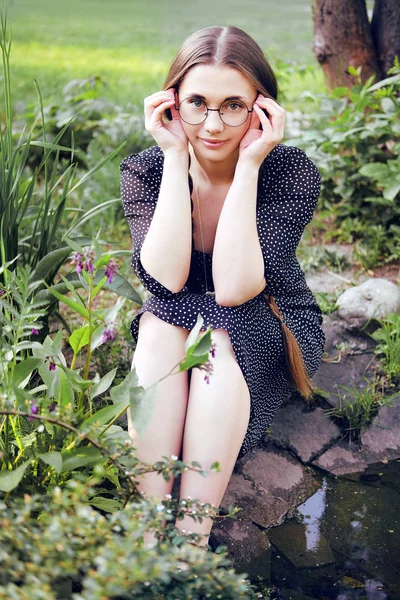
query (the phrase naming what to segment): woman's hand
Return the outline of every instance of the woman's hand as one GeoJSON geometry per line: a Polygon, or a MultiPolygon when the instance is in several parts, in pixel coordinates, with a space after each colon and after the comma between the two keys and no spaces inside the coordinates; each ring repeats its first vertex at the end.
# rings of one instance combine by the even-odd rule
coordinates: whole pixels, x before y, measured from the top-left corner
{"type": "Polygon", "coordinates": [[[239,162],[250,162],[259,168],[266,157],[271,151],[283,138],[286,112],[277,102],[270,98],[267,98],[259,94],[253,106],[254,110],[251,114],[251,119],[249,128],[241,140],[239,147],[239,162]],[[269,117],[267,117],[261,108],[267,109],[269,117]],[[260,122],[263,129],[259,129],[260,122]]]}
{"type": "Polygon", "coordinates": [[[171,149],[188,153],[188,139],[180,121],[179,113],[175,108],[175,88],[169,88],[168,90],[157,92],[149,96],[144,99],[145,128],[151,135],[164,152],[171,149]],[[171,109],[172,120],[167,122],[163,121],[163,114],[167,109],[171,109]]]}

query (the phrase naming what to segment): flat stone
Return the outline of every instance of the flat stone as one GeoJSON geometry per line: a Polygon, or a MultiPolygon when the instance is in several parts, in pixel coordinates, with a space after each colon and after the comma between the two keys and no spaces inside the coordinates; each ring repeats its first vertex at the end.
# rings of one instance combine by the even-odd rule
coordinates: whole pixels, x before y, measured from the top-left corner
{"type": "Polygon", "coordinates": [[[276,528],[272,528],[268,533],[270,540],[292,565],[296,568],[315,568],[330,564],[335,560],[331,549],[325,537],[320,532],[316,541],[314,537],[313,544],[309,545],[305,526],[300,523],[286,523],[276,528]]]}
{"type": "Polygon", "coordinates": [[[326,339],[322,361],[320,366],[313,378],[313,382],[324,392],[328,403],[335,407],[339,407],[353,401],[357,396],[357,390],[364,390],[374,378],[376,369],[379,363],[373,352],[376,343],[371,337],[357,331],[349,330],[345,323],[337,319],[334,312],[332,315],[324,315],[322,327],[324,331],[326,339]]]}
{"type": "Polygon", "coordinates": [[[275,497],[281,498],[287,502],[291,508],[295,507],[315,492],[318,485],[310,473],[305,471],[304,467],[293,457],[277,450],[268,448],[269,449],[258,449],[252,450],[244,455],[237,463],[244,477],[252,481],[256,489],[261,489],[266,491],[275,497]]]}
{"type": "MultiPolygon", "coordinates": [[[[342,277],[351,281],[354,279],[354,273],[349,269],[343,270],[340,274],[340,276],[325,267],[324,268],[306,276],[306,281],[312,292],[324,292],[330,294],[336,294],[338,291],[343,289],[346,284],[343,280],[342,277]]],[[[345,251],[338,253],[352,261],[352,248],[348,246],[348,249],[343,250],[345,251]]],[[[331,249],[336,250],[336,247],[331,249]]],[[[367,277],[363,278],[367,280],[367,277]]]]}
{"type": "Polygon", "coordinates": [[[400,394],[393,399],[394,406],[385,406],[380,408],[379,412],[368,429],[364,430],[361,435],[362,449],[362,455],[365,461],[370,463],[377,462],[384,459],[396,459],[400,457],[400,394]]]}
{"type": "Polygon", "coordinates": [[[317,466],[324,470],[337,475],[341,475],[363,471],[368,465],[364,460],[360,451],[353,448],[346,447],[343,445],[336,445],[328,450],[316,460],[312,464],[317,466]]]}
{"type": "Polygon", "coordinates": [[[296,402],[278,410],[271,425],[271,433],[266,436],[264,440],[273,441],[276,445],[292,450],[305,463],[311,460],[332,444],[333,442],[341,437],[341,432],[339,428],[327,415],[323,409],[317,408],[311,411],[305,409],[304,403],[296,402]]]}
{"type": "Polygon", "coordinates": [[[243,509],[238,515],[239,519],[244,520],[249,520],[266,529],[282,522],[290,507],[286,501],[279,497],[275,497],[268,491],[264,489],[255,489],[252,483],[244,478],[242,474],[233,473],[220,506],[227,511],[230,505],[237,506],[243,509]]]}
{"type": "Polygon", "coordinates": [[[210,540],[210,544],[214,550],[221,545],[225,545],[234,568],[238,572],[244,572],[248,574],[251,579],[259,576],[268,580],[270,573],[271,546],[267,535],[251,522],[235,520],[228,518],[220,522],[215,523],[211,531],[210,540]]]}

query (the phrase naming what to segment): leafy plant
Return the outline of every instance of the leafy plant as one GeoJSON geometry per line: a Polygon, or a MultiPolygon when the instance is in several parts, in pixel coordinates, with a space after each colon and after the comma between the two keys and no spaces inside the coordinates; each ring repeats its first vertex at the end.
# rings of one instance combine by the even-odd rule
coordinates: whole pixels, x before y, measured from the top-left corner
{"type": "MultiPolygon", "coordinates": [[[[3,82],[6,101],[6,118],[5,129],[1,128],[0,150],[0,216],[1,260],[13,269],[19,264],[29,264],[33,269],[55,248],[65,247],[65,237],[72,237],[82,223],[91,218],[93,211],[86,212],[79,206],[73,210],[74,216],[70,218],[71,209],[67,205],[67,199],[73,196],[84,183],[118,154],[123,144],[102,159],[87,172],[77,180],[77,165],[73,161],[75,154],[80,154],[80,150],[74,148],[74,136],[71,136],[72,147],[62,145],[60,141],[74,117],[68,121],[51,141],[47,140],[44,122],[43,102],[39,88],[36,82],[42,120],[42,140],[33,140],[33,128],[25,137],[25,126],[18,140],[14,140],[13,134],[11,81],[10,70],[11,37],[7,29],[7,20],[2,11],[1,15],[0,44],[2,52],[4,72],[3,82]],[[26,173],[32,147],[40,148],[42,155],[32,173],[26,173]],[[70,163],[63,171],[59,152],[65,152],[72,158],[70,163]],[[67,214],[69,218],[68,229],[64,235],[60,234],[61,228],[67,214]],[[56,158],[51,162],[53,151],[56,158]]],[[[52,255],[52,269],[48,273],[47,283],[51,283],[53,277],[65,258],[65,254],[61,251],[52,255]]],[[[95,211],[97,213],[108,208],[110,204],[120,202],[119,197],[97,205],[95,211]]]]}
{"type": "Polygon", "coordinates": [[[376,354],[381,355],[381,359],[384,371],[390,381],[400,376],[400,315],[396,312],[389,315],[384,319],[377,319],[381,326],[370,334],[372,338],[378,342],[374,350],[376,354]]]}
{"type": "Polygon", "coordinates": [[[338,294],[333,295],[326,292],[314,292],[314,295],[323,314],[329,314],[335,311],[338,307],[336,302],[338,294]]]}
{"type": "Polygon", "coordinates": [[[125,599],[186,599],[205,597],[237,600],[267,597],[256,593],[253,586],[240,574],[236,574],[223,553],[224,547],[217,553],[206,552],[187,543],[192,537],[183,535],[173,524],[175,517],[169,498],[156,504],[142,498],[127,504],[123,509],[106,516],[88,504],[101,480],[101,473],[90,481],[70,480],[64,488],[54,488],[50,494],[27,496],[13,500],[12,506],[5,502],[0,502],[0,542],[2,549],[0,560],[0,596],[15,600],[52,600],[56,597],[66,600],[90,600],[94,598],[125,599]],[[143,545],[143,534],[150,527],[164,534],[162,540],[151,548],[143,545]],[[178,562],[187,564],[189,570],[177,571],[178,562]]]}
{"type": "Polygon", "coordinates": [[[367,384],[364,390],[357,388],[350,388],[347,386],[340,386],[349,392],[352,399],[344,401],[340,395],[339,407],[326,410],[326,414],[338,420],[347,432],[348,431],[351,439],[358,440],[362,429],[364,429],[371,424],[373,418],[382,406],[392,406],[392,401],[396,394],[385,396],[382,390],[380,381],[376,376],[371,383],[365,376],[364,379],[367,384]]]}
{"type": "Polygon", "coordinates": [[[330,95],[314,95],[306,92],[302,95],[319,108],[311,114],[301,115],[301,119],[310,122],[309,127],[299,137],[290,139],[286,143],[298,145],[306,149],[309,156],[317,163],[322,176],[322,189],[320,207],[333,212],[336,228],[330,228],[325,237],[348,243],[357,242],[357,259],[367,268],[400,258],[399,228],[397,224],[400,217],[400,136],[399,116],[400,66],[397,59],[388,78],[375,84],[372,77],[363,85],[359,83],[350,89],[343,87],[335,88],[330,95]]]}

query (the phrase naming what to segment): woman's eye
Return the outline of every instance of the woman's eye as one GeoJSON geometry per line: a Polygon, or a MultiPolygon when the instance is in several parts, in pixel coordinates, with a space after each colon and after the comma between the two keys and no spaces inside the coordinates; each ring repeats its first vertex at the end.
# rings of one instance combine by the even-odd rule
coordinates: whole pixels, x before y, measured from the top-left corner
{"type": "Polygon", "coordinates": [[[241,103],[235,102],[228,102],[223,108],[230,111],[235,112],[243,108],[243,106],[241,103]]]}
{"type": "Polygon", "coordinates": [[[189,99],[189,104],[191,104],[198,108],[199,108],[204,104],[202,100],[193,98],[195,99],[189,99]]]}

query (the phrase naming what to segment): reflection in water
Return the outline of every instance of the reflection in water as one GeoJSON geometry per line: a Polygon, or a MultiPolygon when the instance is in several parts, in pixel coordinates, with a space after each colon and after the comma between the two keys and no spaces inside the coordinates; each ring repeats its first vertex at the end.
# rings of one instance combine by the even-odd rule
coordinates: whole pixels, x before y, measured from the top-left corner
{"type": "Polygon", "coordinates": [[[324,479],[321,488],[311,497],[297,509],[299,513],[303,515],[303,522],[305,526],[306,544],[307,550],[317,550],[320,538],[320,520],[325,510],[327,483],[326,477],[324,479]]]}
{"type": "MultiPolygon", "coordinates": [[[[342,477],[334,477],[315,474],[321,483],[321,488],[297,510],[302,516],[303,529],[309,554],[314,557],[314,564],[301,568],[292,563],[275,547],[272,557],[270,583],[275,586],[277,596],[272,595],[272,599],[290,598],[291,591],[296,598],[305,597],[317,600],[400,600],[400,545],[399,526],[400,504],[400,460],[384,465],[380,463],[370,466],[366,472],[342,477]],[[333,552],[334,563],[322,565],[318,558],[318,550],[324,540],[333,552]]],[[[290,538],[286,543],[294,546],[293,530],[283,524],[274,531],[276,539],[279,531],[287,531],[290,538]]],[[[298,519],[287,520],[286,525],[291,524],[299,526],[298,519]]]]}

